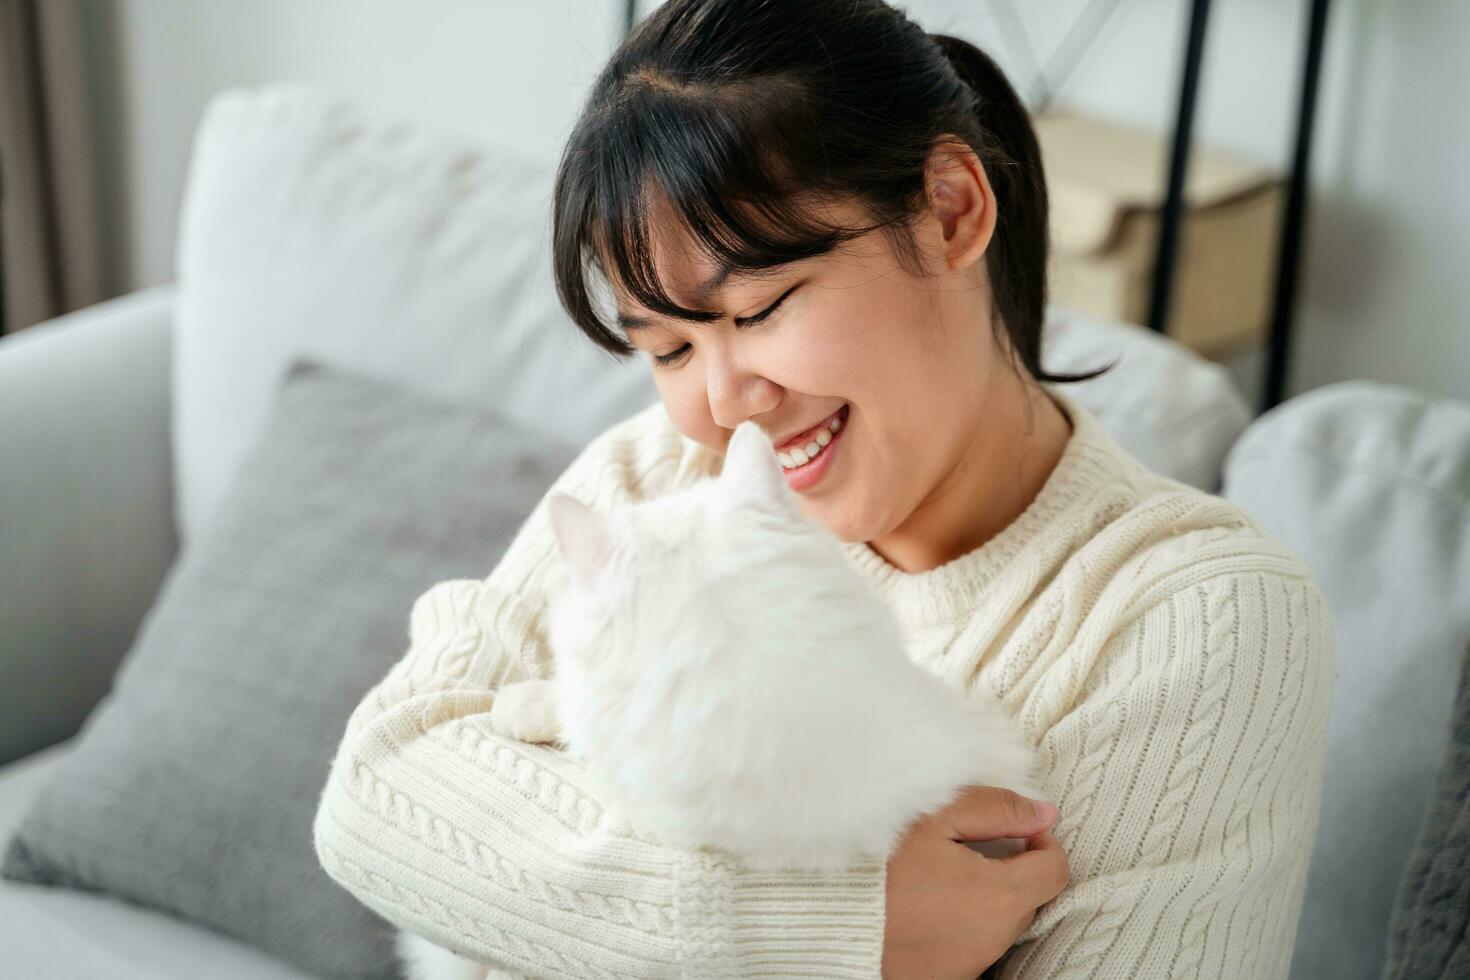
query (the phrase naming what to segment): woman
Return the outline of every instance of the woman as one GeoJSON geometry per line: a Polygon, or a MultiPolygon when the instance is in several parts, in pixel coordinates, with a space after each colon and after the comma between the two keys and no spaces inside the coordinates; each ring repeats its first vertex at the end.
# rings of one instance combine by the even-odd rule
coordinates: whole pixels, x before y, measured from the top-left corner
{"type": "Polygon", "coordinates": [[[920,821],[888,861],[860,861],[841,875],[749,873],[726,854],[665,848],[636,836],[562,755],[494,735],[485,717],[501,684],[550,674],[541,616],[557,551],[542,499],[488,578],[438,583],[413,605],[408,653],[353,712],[314,826],[324,868],[385,917],[471,958],[537,976],[977,977],[1285,977],[1319,808],[1332,653],[1327,606],[1303,562],[1232,504],[1146,470],[1070,395],[1038,363],[1046,293],[1047,201],[1036,141],[1024,108],[993,62],[965,41],[927,34],[881,0],[672,0],[643,22],[602,71],[562,159],[555,193],[554,258],[559,295],[577,325],[607,351],[647,357],[661,400],[594,439],[553,486],[599,508],[662,493],[717,472],[731,429],[753,418],[773,437],[805,514],[829,527],[903,623],[910,657],[962,692],[985,688],[1010,709],[1038,748],[1053,809],[983,786],[920,821]],[[958,841],[1025,836],[1029,849],[1010,859],[987,859],[958,841]],[[842,438],[815,439],[837,419],[842,438]]]}

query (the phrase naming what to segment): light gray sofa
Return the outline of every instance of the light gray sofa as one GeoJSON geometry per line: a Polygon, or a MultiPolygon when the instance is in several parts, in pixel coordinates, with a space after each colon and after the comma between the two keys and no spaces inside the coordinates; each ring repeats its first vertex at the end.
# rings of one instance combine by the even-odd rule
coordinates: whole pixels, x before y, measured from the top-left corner
{"type": "MultiPolygon", "coordinates": [[[[0,844],[76,741],[72,737],[108,686],[170,566],[208,517],[261,421],[272,384],[300,350],[450,400],[492,407],[530,427],[578,444],[655,397],[644,367],[596,357],[561,315],[546,277],[545,209],[550,175],[503,149],[468,147],[411,126],[376,121],[324,94],[290,86],[222,95],[208,110],[196,144],[182,226],[177,283],[131,294],[0,340],[0,787],[0,844]]],[[[1445,734],[1458,654],[1470,633],[1470,405],[1362,380],[1321,387],[1254,419],[1226,371],[1145,330],[1052,309],[1043,360],[1049,370],[1085,370],[1121,357],[1115,371],[1071,389],[1127,447],[1164,474],[1237,501],[1310,564],[1332,604],[1338,657],[1323,814],[1298,939],[1294,978],[1376,978],[1394,890],[1424,810],[1445,734]]],[[[0,881],[0,978],[302,978],[307,974],[238,942],[175,917],[102,896],[0,881]]]]}

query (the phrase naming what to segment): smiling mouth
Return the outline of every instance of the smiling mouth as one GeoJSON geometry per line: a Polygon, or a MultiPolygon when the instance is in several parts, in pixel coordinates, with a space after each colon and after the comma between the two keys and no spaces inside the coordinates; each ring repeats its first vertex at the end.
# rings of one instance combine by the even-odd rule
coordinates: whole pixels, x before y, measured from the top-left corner
{"type": "Polygon", "coordinates": [[[819,430],[825,427],[830,429],[830,425],[834,418],[845,413],[850,403],[845,403],[824,419],[810,427],[778,443],[771,437],[774,447],[778,452],[787,451],[798,446],[803,446],[813,438],[819,430]]]}
{"type": "Polygon", "coordinates": [[[821,456],[845,421],[848,415],[849,405],[845,404],[822,423],[795,439],[791,440],[782,448],[777,449],[776,454],[782,468],[786,470],[799,469],[821,456]]]}

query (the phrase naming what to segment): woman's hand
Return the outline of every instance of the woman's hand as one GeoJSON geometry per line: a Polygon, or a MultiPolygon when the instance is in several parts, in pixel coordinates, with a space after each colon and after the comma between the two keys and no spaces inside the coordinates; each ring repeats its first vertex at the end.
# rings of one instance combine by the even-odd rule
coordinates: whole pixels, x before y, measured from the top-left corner
{"type": "Polygon", "coordinates": [[[1030,799],[1002,788],[969,785],[949,806],[916,819],[887,862],[885,938],[882,961],[882,980],[973,980],[1002,956],[1033,921],[1037,909],[1064,889],[1069,875],[1065,853],[1049,829],[1056,821],[1054,809],[1047,818],[1038,817],[1030,799]],[[1023,837],[1026,849],[1008,858],[985,857],[962,842],[1023,837]]]}

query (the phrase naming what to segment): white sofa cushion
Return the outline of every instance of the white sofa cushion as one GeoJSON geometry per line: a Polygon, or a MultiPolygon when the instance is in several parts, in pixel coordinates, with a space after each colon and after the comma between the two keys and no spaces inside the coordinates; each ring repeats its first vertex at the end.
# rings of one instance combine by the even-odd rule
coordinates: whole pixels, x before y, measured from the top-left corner
{"type": "Polygon", "coordinates": [[[1227,456],[1223,495],[1243,508],[1307,562],[1331,604],[1335,643],[1335,668],[1321,816],[1293,962],[1293,977],[1377,980],[1384,954],[1390,908],[1408,855],[1420,828],[1443,752],[1461,653],[1470,637],[1470,403],[1431,396],[1405,387],[1369,381],[1346,381],[1311,390],[1267,412],[1250,427],[1227,456]]]}
{"type": "Polygon", "coordinates": [[[295,84],[221,93],[208,106],[195,141],[178,242],[173,431],[180,530],[186,544],[200,530],[263,419],[271,391],[293,353],[367,373],[435,397],[496,410],[533,430],[579,445],[658,397],[642,359],[617,360],[585,340],[562,311],[553,288],[549,253],[552,171],[505,147],[468,145],[430,130],[370,117],[328,94],[295,84]]]}
{"type": "Polygon", "coordinates": [[[1157,472],[1210,493],[1218,492],[1225,454],[1250,423],[1254,413],[1224,366],[1206,359],[1188,347],[1143,326],[1106,320],[1052,303],[1043,335],[1042,366],[1050,373],[1085,373],[1118,360],[1117,366],[1095,379],[1065,386],[1124,447],[1157,472]]]}

